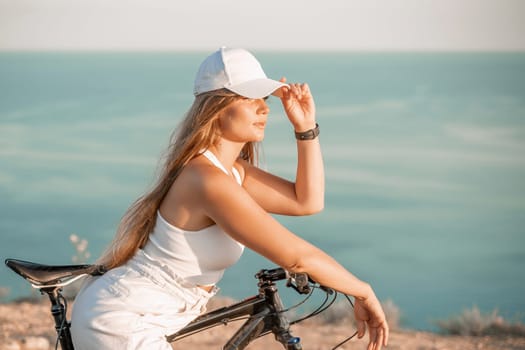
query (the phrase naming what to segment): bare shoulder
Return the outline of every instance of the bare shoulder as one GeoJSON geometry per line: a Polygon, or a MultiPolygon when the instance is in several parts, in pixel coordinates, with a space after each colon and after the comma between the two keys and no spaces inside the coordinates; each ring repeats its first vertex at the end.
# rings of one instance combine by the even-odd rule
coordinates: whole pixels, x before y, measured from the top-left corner
{"type": "MultiPolygon", "coordinates": [[[[213,223],[208,214],[208,206],[213,206],[224,205],[228,198],[228,193],[236,190],[233,187],[227,190],[231,181],[228,176],[216,167],[197,157],[187,164],[177,178],[172,184],[167,194],[161,203],[160,210],[164,218],[174,225],[181,228],[191,230],[197,230],[207,226],[213,223]]],[[[241,188],[237,184],[236,188],[241,188]]]]}
{"type": "MultiPolygon", "coordinates": [[[[187,191],[191,191],[195,195],[204,195],[216,192],[222,192],[221,189],[226,188],[231,188],[232,184],[235,184],[235,180],[226,174],[220,169],[207,161],[201,157],[197,157],[189,162],[179,176],[174,185],[187,191]]],[[[241,171],[240,167],[236,166],[237,170],[241,171]]]]}

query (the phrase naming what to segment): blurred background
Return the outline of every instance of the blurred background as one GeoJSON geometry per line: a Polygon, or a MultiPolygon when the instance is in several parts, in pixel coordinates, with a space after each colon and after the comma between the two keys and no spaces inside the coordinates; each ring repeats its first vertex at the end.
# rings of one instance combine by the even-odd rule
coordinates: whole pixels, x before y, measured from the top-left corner
{"type": "MultiPolygon", "coordinates": [[[[290,229],[325,250],[361,278],[372,284],[381,300],[390,300],[401,309],[403,323],[411,328],[432,329],[437,321],[475,306],[485,313],[496,309],[507,318],[523,320],[525,309],[525,112],[525,3],[519,0],[411,1],[267,1],[263,4],[229,1],[134,1],[0,0],[0,256],[54,264],[93,262],[112,237],[123,211],[152,184],[158,163],[170,135],[192,102],[193,77],[201,61],[220,46],[245,47],[258,56],[269,77],[309,83],[316,99],[327,179],[326,208],[322,213],[307,218],[277,218],[290,229]]],[[[277,99],[270,99],[271,116],[263,146],[264,168],[292,180],[295,172],[295,143],[292,130],[277,99]]],[[[254,272],[273,265],[248,250],[239,263],[228,271],[220,284],[222,295],[240,298],[255,293],[254,272]]],[[[0,268],[0,295],[5,302],[31,293],[25,282],[6,268],[0,268]]]]}

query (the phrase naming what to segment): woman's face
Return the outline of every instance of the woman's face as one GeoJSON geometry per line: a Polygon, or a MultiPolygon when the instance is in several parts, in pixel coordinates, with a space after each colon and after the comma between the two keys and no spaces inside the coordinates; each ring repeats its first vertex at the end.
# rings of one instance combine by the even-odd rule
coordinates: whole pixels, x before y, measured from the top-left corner
{"type": "Polygon", "coordinates": [[[231,141],[244,143],[249,142],[255,142],[262,141],[264,137],[264,132],[270,107],[266,103],[266,98],[257,99],[239,98],[232,103],[219,114],[219,122],[222,137],[231,141]]]}

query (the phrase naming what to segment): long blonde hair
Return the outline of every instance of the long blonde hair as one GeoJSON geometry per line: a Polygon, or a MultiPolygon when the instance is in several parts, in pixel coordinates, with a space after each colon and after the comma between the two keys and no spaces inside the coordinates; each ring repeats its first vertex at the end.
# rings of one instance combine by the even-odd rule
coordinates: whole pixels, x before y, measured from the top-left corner
{"type": "MultiPolygon", "coordinates": [[[[217,143],[220,135],[218,119],[218,113],[230,104],[241,97],[225,89],[221,89],[197,95],[192,106],[179,126],[172,135],[160,173],[152,189],[134,202],[127,210],[122,218],[113,241],[99,259],[97,263],[104,265],[108,270],[122,265],[132,257],[138,249],[144,247],[156,223],[157,211],[171,186],[186,164],[205,149],[217,143]]],[[[258,143],[249,142],[243,148],[239,157],[253,164],[257,162],[258,143]]]]}

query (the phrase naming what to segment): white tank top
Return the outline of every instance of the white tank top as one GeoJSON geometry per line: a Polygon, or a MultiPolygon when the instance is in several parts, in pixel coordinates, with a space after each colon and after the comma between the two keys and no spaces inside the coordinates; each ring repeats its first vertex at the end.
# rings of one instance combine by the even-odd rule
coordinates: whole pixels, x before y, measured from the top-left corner
{"type": "MultiPolygon", "coordinates": [[[[216,224],[197,231],[190,231],[181,229],[167,222],[158,210],[156,224],[143,250],[149,256],[165,265],[182,278],[191,283],[206,286],[216,284],[223,276],[225,269],[236,263],[242,254],[244,246],[229,236],[216,224]]],[[[206,150],[203,155],[228,175],[228,172],[211,151],[206,150]]],[[[237,170],[232,167],[232,173],[240,185],[242,180],[237,170]]]]}

